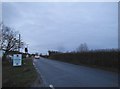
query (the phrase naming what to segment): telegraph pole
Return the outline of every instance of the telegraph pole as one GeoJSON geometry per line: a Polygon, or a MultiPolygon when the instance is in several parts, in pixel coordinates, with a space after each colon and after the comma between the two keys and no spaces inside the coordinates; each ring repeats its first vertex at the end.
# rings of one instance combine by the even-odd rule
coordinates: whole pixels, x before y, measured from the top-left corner
{"type": "Polygon", "coordinates": [[[21,36],[19,33],[19,43],[18,50],[20,53],[20,48],[21,42],[20,44],[21,36]]]}

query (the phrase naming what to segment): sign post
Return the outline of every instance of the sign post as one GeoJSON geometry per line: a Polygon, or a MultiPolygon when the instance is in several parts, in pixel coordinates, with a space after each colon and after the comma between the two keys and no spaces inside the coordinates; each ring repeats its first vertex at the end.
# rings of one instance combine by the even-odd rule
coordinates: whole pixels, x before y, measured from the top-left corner
{"type": "Polygon", "coordinates": [[[22,54],[14,54],[13,57],[13,66],[21,66],[22,64],[22,54]]]}

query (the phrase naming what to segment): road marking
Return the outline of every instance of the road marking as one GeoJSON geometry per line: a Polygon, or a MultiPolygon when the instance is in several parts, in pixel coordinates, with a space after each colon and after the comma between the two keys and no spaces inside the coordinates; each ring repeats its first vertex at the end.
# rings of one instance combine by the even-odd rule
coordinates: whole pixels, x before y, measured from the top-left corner
{"type": "Polygon", "coordinates": [[[55,89],[53,85],[51,84],[48,86],[53,89],[55,89]]]}
{"type": "MultiPolygon", "coordinates": [[[[48,87],[48,84],[42,75],[42,74],[39,69],[36,63],[38,61],[34,59],[34,63],[33,61],[34,67],[40,76],[43,82],[43,86],[48,87]]],[[[56,89],[54,87],[51,89],[56,89]]]]}
{"type": "Polygon", "coordinates": [[[34,62],[33,65],[35,66],[34,62]]]}
{"type": "Polygon", "coordinates": [[[37,60],[35,59],[32,61],[37,62],[37,60]]]}

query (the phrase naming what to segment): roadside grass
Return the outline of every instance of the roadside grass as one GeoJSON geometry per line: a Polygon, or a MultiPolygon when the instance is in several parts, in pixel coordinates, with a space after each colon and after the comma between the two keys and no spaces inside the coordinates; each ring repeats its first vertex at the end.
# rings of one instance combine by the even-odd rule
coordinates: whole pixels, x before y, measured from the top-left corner
{"type": "Polygon", "coordinates": [[[37,77],[37,72],[34,67],[32,61],[33,61],[32,58],[26,58],[28,59],[23,59],[23,61],[22,66],[14,67],[11,65],[13,64],[8,61],[3,61],[2,64],[2,87],[31,87],[32,83],[33,84],[37,77]]]}

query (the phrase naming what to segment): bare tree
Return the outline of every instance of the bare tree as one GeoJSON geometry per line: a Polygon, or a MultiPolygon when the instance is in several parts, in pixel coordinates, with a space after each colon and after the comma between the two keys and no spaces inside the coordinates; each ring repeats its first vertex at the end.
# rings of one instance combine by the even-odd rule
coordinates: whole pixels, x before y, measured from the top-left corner
{"type": "Polygon", "coordinates": [[[2,37],[0,44],[1,42],[1,49],[5,51],[6,53],[10,51],[17,51],[19,47],[20,45],[20,47],[24,45],[22,43],[23,43],[20,39],[20,42],[18,36],[17,38],[18,32],[2,24],[0,24],[1,26],[0,31],[1,29],[1,36],[2,34],[1,39],[2,37]],[[18,44],[20,44],[21,42],[21,45],[18,44]]]}
{"type": "Polygon", "coordinates": [[[86,43],[84,43],[80,44],[81,45],[77,48],[77,52],[84,52],[88,51],[88,47],[86,43]]]}
{"type": "Polygon", "coordinates": [[[2,49],[2,46],[1,48],[2,44],[2,23],[0,23],[0,49],[2,49]]]}

